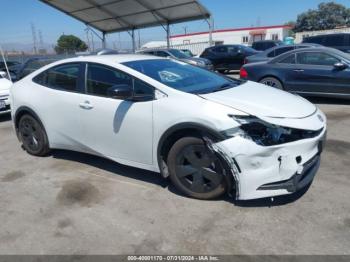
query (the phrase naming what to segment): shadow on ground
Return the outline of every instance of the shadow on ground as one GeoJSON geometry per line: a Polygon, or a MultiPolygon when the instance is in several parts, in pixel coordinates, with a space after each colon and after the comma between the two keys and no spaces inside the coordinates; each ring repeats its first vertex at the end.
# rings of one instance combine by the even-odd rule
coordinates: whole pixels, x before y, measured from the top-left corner
{"type": "MultiPolygon", "coordinates": [[[[169,179],[165,179],[158,173],[122,165],[107,159],[87,154],[70,151],[60,150],[55,150],[51,153],[53,158],[77,162],[92,166],[96,168],[126,177],[167,188],[170,192],[183,197],[186,197],[170,183],[169,179]]],[[[294,194],[286,196],[275,197],[273,201],[269,198],[245,201],[239,201],[228,195],[213,201],[226,201],[240,207],[269,207],[285,205],[295,202],[305,194],[309,188],[309,187],[294,194]]]]}
{"type": "Polygon", "coordinates": [[[350,105],[350,99],[344,99],[321,97],[304,97],[307,99],[311,102],[315,104],[336,105],[350,105]]]}

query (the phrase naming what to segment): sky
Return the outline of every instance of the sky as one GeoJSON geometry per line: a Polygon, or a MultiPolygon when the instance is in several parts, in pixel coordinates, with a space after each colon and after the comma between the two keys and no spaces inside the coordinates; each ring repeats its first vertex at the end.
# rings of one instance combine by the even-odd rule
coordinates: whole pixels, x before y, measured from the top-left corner
{"type": "MultiPolygon", "coordinates": [[[[1,5],[0,12],[0,43],[4,48],[8,50],[12,48],[32,48],[32,41],[31,24],[34,24],[37,31],[41,31],[43,40],[46,45],[54,45],[61,34],[73,34],[79,37],[83,40],[86,40],[85,28],[84,24],[72,18],[37,0],[0,0],[1,5]]],[[[296,20],[298,14],[307,10],[317,8],[318,4],[326,0],[199,0],[214,16],[215,29],[247,27],[259,25],[263,26],[274,25],[279,25],[292,20],[296,20]]],[[[183,34],[186,26],[187,33],[208,30],[208,24],[204,21],[184,23],[171,26],[171,34],[183,34]]],[[[165,40],[165,31],[160,27],[145,29],[140,30],[141,43],[143,43],[154,40],[165,40]]],[[[117,33],[108,35],[107,40],[109,47],[115,46],[124,48],[131,47],[130,36],[126,33],[117,33]]],[[[335,0],[335,2],[342,4],[350,8],[350,0],[335,0]]]]}

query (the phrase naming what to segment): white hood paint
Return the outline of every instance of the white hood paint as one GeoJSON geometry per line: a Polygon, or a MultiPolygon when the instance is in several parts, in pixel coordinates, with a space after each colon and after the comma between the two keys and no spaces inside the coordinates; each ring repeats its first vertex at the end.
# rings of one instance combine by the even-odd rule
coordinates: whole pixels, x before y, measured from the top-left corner
{"type": "Polygon", "coordinates": [[[305,118],[315,113],[316,108],[313,104],[298,96],[260,84],[252,82],[247,82],[245,84],[232,88],[218,92],[202,95],[201,97],[236,109],[252,115],[264,117],[287,118],[305,118]]]}

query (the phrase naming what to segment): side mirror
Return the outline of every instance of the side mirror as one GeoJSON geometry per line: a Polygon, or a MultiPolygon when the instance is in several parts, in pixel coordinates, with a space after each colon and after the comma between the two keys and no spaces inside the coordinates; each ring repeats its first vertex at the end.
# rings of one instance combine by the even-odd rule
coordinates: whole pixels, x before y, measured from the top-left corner
{"type": "Polygon", "coordinates": [[[110,87],[107,91],[107,95],[112,98],[124,100],[131,99],[133,95],[132,87],[126,84],[119,84],[121,85],[117,85],[110,87]]]}
{"type": "Polygon", "coordinates": [[[343,70],[349,67],[348,66],[348,65],[342,62],[337,62],[339,63],[334,64],[334,68],[337,70],[343,70]]]}

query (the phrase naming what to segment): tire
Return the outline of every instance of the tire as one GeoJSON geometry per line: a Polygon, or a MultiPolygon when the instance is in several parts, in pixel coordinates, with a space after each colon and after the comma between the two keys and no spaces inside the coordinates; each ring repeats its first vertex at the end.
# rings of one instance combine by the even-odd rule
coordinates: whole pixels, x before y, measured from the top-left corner
{"type": "Polygon", "coordinates": [[[19,137],[22,143],[22,147],[23,147],[25,151],[32,155],[37,156],[46,156],[50,151],[48,139],[45,131],[43,127],[37,119],[28,114],[26,114],[21,117],[19,121],[18,128],[19,137]]]}
{"type": "Polygon", "coordinates": [[[277,89],[283,90],[284,88],[283,89],[283,84],[277,79],[273,77],[268,77],[261,79],[259,82],[262,84],[273,87],[277,89]]]}
{"type": "Polygon", "coordinates": [[[194,137],[185,137],[178,140],[172,147],[169,152],[167,160],[170,176],[170,178],[175,187],[187,196],[199,199],[208,200],[218,198],[226,192],[229,185],[226,174],[225,166],[219,157],[209,151],[206,147],[202,139],[194,137]]]}
{"type": "Polygon", "coordinates": [[[228,71],[226,70],[219,70],[217,71],[221,74],[224,74],[228,71]]]}

